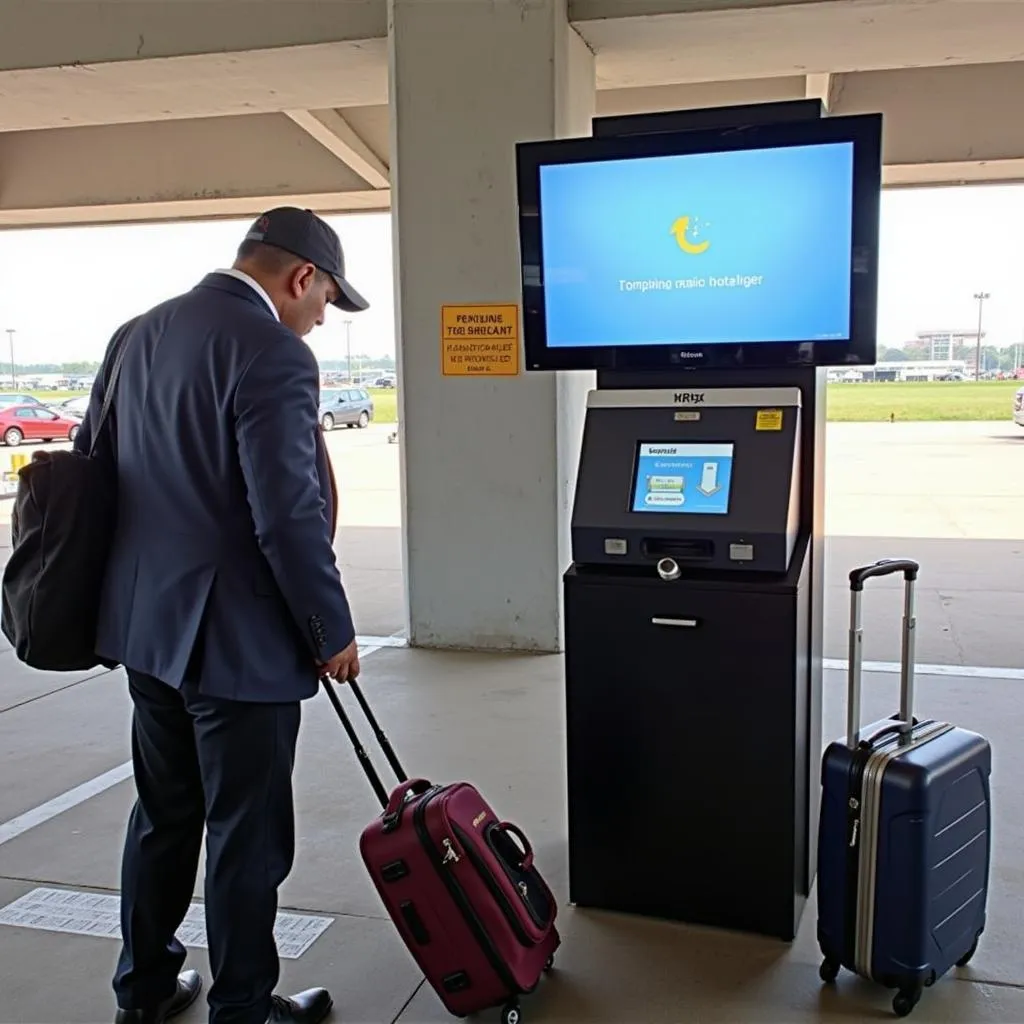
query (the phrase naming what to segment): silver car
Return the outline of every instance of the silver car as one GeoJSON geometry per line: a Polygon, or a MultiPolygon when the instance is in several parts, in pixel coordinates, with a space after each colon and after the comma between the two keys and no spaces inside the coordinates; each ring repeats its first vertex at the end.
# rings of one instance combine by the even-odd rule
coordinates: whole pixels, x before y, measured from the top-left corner
{"type": "Polygon", "coordinates": [[[1013,416],[1015,424],[1024,428],[1024,387],[1021,387],[1016,393],[1014,399],[1013,412],[1013,416]]]}
{"type": "Polygon", "coordinates": [[[361,388],[332,388],[321,391],[319,414],[321,426],[326,431],[340,425],[351,427],[365,428],[373,418],[374,410],[374,403],[368,392],[361,388]]]}

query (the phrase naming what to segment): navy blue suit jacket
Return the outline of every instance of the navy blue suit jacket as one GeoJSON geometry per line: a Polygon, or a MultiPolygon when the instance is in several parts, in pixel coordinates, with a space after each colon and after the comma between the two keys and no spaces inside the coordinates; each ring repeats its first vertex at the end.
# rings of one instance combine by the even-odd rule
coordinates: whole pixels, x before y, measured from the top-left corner
{"type": "MultiPolygon", "coordinates": [[[[167,301],[130,322],[123,338],[126,350],[110,416],[102,431],[96,456],[116,463],[119,516],[99,609],[97,654],[176,686],[190,680],[209,696],[259,702],[291,701],[312,696],[318,688],[317,666],[353,641],[355,630],[332,547],[334,510],[329,464],[318,422],[319,370],[310,348],[278,320],[248,284],[215,272],[186,294],[167,301]]],[[[87,452],[118,342],[115,334],[95,383],[88,411],[74,445],[87,452]]]]}

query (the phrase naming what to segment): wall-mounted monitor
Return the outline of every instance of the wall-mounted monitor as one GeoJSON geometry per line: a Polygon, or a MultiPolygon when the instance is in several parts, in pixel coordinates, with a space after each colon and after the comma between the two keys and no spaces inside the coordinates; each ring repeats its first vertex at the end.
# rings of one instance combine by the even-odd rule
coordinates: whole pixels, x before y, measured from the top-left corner
{"type": "Polygon", "coordinates": [[[572,369],[668,370],[690,367],[755,367],[789,365],[855,365],[875,362],[882,115],[862,115],[735,128],[520,144],[517,153],[524,315],[525,366],[535,370],[572,369]]]}

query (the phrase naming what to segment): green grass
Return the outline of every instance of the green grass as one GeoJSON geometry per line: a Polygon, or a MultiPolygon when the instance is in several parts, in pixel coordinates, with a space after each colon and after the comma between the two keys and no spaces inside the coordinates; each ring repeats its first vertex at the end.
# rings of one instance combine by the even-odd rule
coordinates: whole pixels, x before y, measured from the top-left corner
{"type": "MultiPolygon", "coordinates": [[[[850,422],[888,421],[893,415],[896,421],[1001,421],[1010,419],[1013,396],[1024,381],[1009,381],[833,383],[828,385],[828,417],[830,421],[850,422]]],[[[397,389],[369,389],[375,407],[374,422],[388,424],[397,422],[397,389]]],[[[42,401],[55,403],[84,392],[42,391],[32,393],[42,401]]]]}
{"type": "Polygon", "coordinates": [[[36,391],[18,392],[32,395],[41,401],[47,403],[58,403],[70,398],[88,394],[88,392],[80,391],[55,391],[48,390],[44,391],[36,391]]]}
{"type": "Polygon", "coordinates": [[[387,424],[397,422],[397,388],[391,388],[381,389],[367,388],[374,403],[374,422],[387,424]]]}
{"type": "Polygon", "coordinates": [[[1011,419],[1013,396],[1024,381],[1006,381],[829,383],[827,396],[828,420],[850,422],[889,421],[892,416],[897,421],[997,421],[1011,419]]]}

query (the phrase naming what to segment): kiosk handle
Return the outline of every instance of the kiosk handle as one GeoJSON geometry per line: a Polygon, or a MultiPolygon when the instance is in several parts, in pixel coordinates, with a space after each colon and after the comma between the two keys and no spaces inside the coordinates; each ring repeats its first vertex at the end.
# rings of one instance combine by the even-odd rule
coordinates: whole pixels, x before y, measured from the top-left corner
{"type": "Polygon", "coordinates": [[[852,570],[849,575],[851,592],[849,647],[847,745],[854,750],[860,741],[863,656],[862,595],[864,584],[868,579],[902,573],[905,581],[904,606],[902,627],[900,708],[897,725],[890,728],[897,729],[903,738],[908,738],[913,728],[915,637],[916,624],[915,611],[915,588],[920,566],[917,562],[909,559],[884,559],[872,564],[852,570]]]}

